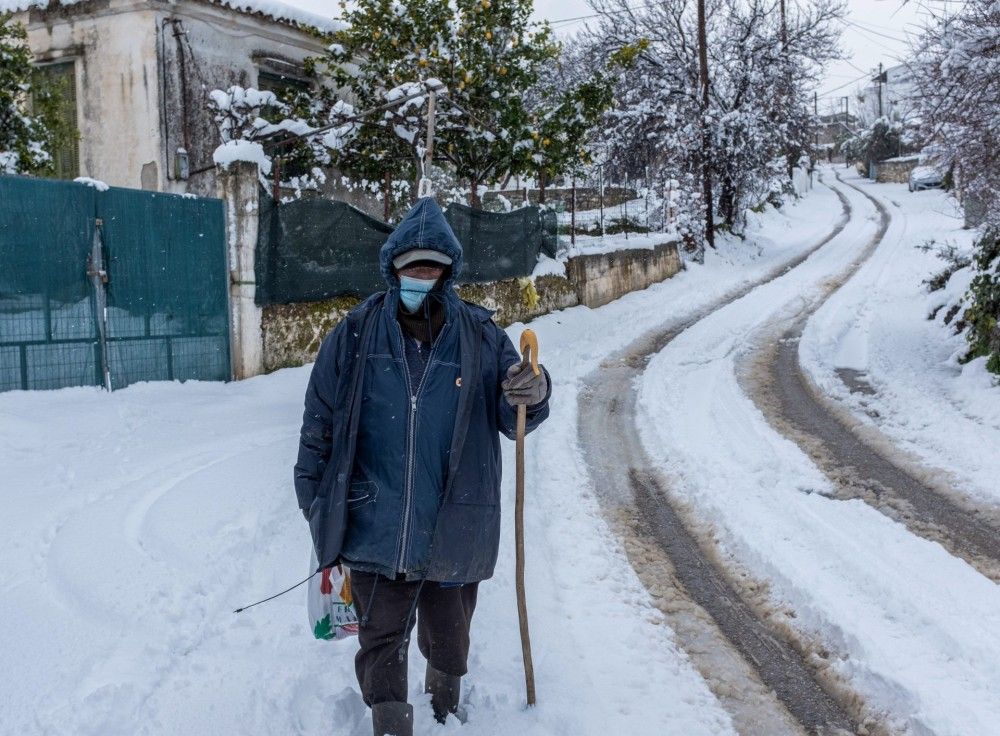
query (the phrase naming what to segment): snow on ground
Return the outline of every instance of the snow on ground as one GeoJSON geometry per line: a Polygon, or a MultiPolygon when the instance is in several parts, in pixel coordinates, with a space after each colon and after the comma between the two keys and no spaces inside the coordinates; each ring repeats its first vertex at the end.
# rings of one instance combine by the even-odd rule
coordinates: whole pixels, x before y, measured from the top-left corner
{"type": "Polygon", "coordinates": [[[968,252],[976,232],[962,229],[962,216],[957,204],[947,193],[937,190],[909,193],[906,186],[863,184],[867,191],[884,201],[894,216],[883,247],[808,323],[799,349],[804,367],[817,385],[855,411],[859,419],[878,429],[929,466],[950,471],[960,489],[990,504],[1000,504],[1000,391],[985,368],[985,357],[963,366],[956,360],[968,348],[964,339],[942,323],[948,306],[938,311],[934,321],[927,316],[965,291],[972,274],[968,268],[956,273],[946,289],[931,293],[920,282],[944,270],[945,264],[932,252],[922,252],[916,247],[930,241],[968,252]],[[875,395],[852,394],[836,372],[844,367],[862,373],[875,391],[875,395]]]}
{"type": "MultiPolygon", "coordinates": [[[[1000,734],[1000,588],[962,561],[951,556],[939,545],[922,539],[860,501],[839,501],[826,497],[831,485],[798,447],[774,431],[737,381],[737,362],[750,349],[754,333],[777,317],[794,316],[825,279],[847,267],[862,251],[877,227],[874,207],[859,192],[844,188],[857,214],[840,235],[797,268],[709,316],[685,332],[654,357],[639,384],[640,428],[646,448],[672,481],[671,488],[716,529],[722,549],[759,579],[767,580],[776,609],[796,611],[790,625],[821,638],[835,654],[832,664],[877,709],[890,710],[911,733],[950,736],[1000,734]]],[[[883,248],[895,248],[891,237],[883,248]]],[[[894,207],[893,217],[904,218],[894,207]]]]}
{"type": "MultiPolygon", "coordinates": [[[[316,642],[308,629],[303,589],[236,616],[231,610],[283,589],[308,574],[307,530],[295,505],[291,478],[308,366],[234,383],[140,383],[110,394],[90,388],[0,394],[0,450],[5,506],[0,519],[0,674],[0,733],[91,735],[213,733],[365,735],[371,728],[353,673],[354,642],[316,642]]],[[[749,243],[724,238],[719,251],[672,279],[593,311],[581,306],[534,320],[543,359],[555,380],[551,418],[527,441],[527,588],[539,705],[525,712],[513,578],[513,443],[504,442],[506,521],[497,575],[483,586],[473,628],[470,685],[470,722],[460,734],[603,736],[611,725],[633,736],[732,734],[729,718],[679,649],[600,515],[576,441],[576,394],[581,378],[609,354],[665,319],[682,319],[733,288],[792,258],[829,231],[841,213],[833,193],[823,188],[799,204],[753,219],[749,243]]],[[[424,662],[411,647],[411,701],[417,704],[416,734],[459,733],[457,723],[439,730],[420,691],[424,662]]]]}

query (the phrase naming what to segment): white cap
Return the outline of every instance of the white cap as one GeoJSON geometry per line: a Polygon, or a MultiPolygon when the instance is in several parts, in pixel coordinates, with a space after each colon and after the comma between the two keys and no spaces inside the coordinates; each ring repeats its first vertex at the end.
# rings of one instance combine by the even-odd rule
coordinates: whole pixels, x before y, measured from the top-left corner
{"type": "Polygon", "coordinates": [[[422,248],[415,248],[402,253],[393,259],[393,266],[398,270],[415,261],[430,261],[446,265],[452,265],[452,259],[445,254],[437,250],[422,248]]]}

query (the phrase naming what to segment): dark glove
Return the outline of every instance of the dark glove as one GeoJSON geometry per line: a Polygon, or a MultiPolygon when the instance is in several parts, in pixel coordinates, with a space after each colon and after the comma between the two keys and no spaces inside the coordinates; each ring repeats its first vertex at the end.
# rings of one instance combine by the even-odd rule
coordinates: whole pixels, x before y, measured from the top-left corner
{"type": "Polygon", "coordinates": [[[548,384],[545,373],[539,363],[539,374],[535,375],[530,363],[526,362],[512,364],[507,370],[506,377],[501,386],[508,403],[514,406],[521,405],[533,406],[539,404],[545,399],[548,389],[548,384]]]}

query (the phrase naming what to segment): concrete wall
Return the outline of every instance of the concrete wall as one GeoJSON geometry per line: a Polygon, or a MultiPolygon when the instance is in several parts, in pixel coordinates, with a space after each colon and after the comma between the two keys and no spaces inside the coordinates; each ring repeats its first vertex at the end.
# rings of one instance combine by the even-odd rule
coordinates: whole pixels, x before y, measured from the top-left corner
{"type": "Polygon", "coordinates": [[[673,276],[682,268],[676,242],[669,242],[650,249],[639,249],[573,257],[567,263],[567,275],[577,294],[579,303],[592,307],[601,306],[629,292],[644,289],[652,284],[673,276]]]}
{"type": "MultiPolygon", "coordinates": [[[[341,297],[316,302],[270,305],[259,308],[254,304],[254,259],[257,233],[258,197],[256,164],[241,161],[219,171],[219,196],[225,200],[229,266],[231,279],[230,304],[232,317],[234,377],[241,378],[313,361],[324,338],[349,311],[361,301],[356,297],[341,297]]],[[[468,284],[458,287],[459,297],[495,311],[495,320],[502,326],[579,304],[594,307],[607,303],[629,292],[644,289],[677,273],[682,267],[676,242],[671,241],[648,248],[575,256],[567,259],[565,276],[549,275],[479,284],[468,284]]]]}
{"type": "Polygon", "coordinates": [[[162,115],[164,171],[160,181],[164,190],[214,196],[215,187],[212,154],[220,142],[214,122],[205,106],[208,92],[236,84],[256,88],[261,70],[300,77],[305,57],[321,54],[325,47],[318,39],[295,27],[266,18],[239,13],[222,6],[193,0],[181,1],[162,5],[155,22],[162,65],[162,115]],[[208,169],[186,181],[178,179],[174,160],[177,147],[188,150],[190,170],[208,169]]]}

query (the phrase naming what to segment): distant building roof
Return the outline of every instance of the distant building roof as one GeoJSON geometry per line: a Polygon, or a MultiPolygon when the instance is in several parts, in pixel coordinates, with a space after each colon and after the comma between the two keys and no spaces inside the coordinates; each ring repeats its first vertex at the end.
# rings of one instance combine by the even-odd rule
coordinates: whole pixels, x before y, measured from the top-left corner
{"type": "MultiPolygon", "coordinates": [[[[346,24],[341,20],[312,13],[286,4],[277,0],[201,0],[212,4],[219,5],[242,13],[260,16],[295,26],[314,28],[323,32],[333,32],[345,28],[346,24]]],[[[17,12],[35,8],[42,10],[55,6],[71,6],[80,4],[86,0],[0,0],[0,12],[17,12]]]]}

